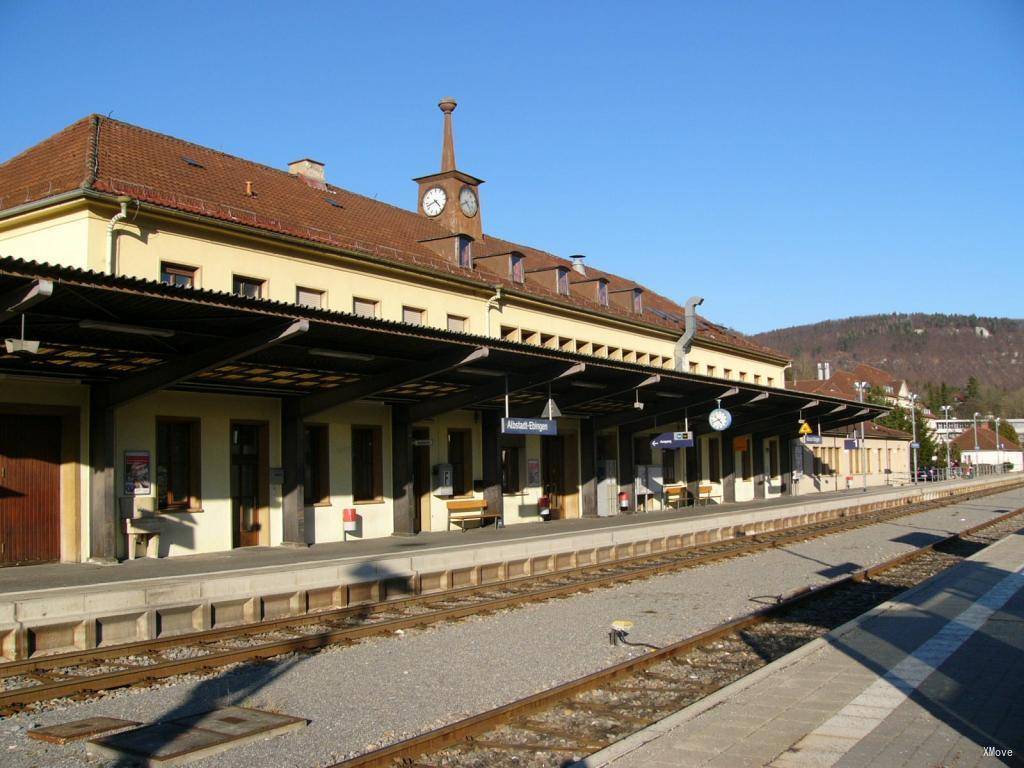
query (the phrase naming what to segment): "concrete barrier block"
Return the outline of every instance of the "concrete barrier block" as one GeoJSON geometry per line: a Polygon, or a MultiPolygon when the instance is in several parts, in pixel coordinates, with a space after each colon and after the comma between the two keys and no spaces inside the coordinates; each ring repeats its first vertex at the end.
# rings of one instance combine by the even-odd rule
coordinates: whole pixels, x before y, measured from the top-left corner
{"type": "Polygon", "coordinates": [[[505,563],[507,578],[511,579],[530,575],[530,561],[525,558],[508,559],[505,563]]]}
{"type": "Polygon", "coordinates": [[[551,572],[553,569],[553,557],[549,555],[543,555],[530,558],[530,568],[533,575],[541,574],[551,572]]]}
{"type": "Polygon", "coordinates": [[[559,552],[554,555],[554,569],[559,571],[574,568],[576,564],[575,557],[575,552],[570,551],[568,552],[559,552]]]}
{"type": "Polygon", "coordinates": [[[479,584],[488,584],[498,582],[504,580],[505,568],[505,564],[500,562],[493,562],[480,565],[478,571],[479,584]]]}
{"type": "Polygon", "coordinates": [[[450,582],[453,588],[460,588],[478,585],[478,566],[470,566],[472,567],[455,568],[450,570],[450,582]]]}
{"type": "Polygon", "coordinates": [[[95,630],[90,620],[78,620],[35,625],[26,627],[26,654],[29,658],[86,649],[95,646],[95,630]]]}
{"type": "Polygon", "coordinates": [[[335,585],[306,589],[307,611],[311,612],[339,608],[345,605],[345,598],[343,595],[343,589],[335,585]]]}
{"type": "Polygon", "coordinates": [[[419,590],[421,594],[426,594],[443,591],[449,589],[449,573],[445,570],[438,570],[419,574],[419,590]]]}
{"type": "Polygon", "coordinates": [[[147,620],[150,612],[145,612],[100,617],[96,621],[96,645],[101,647],[126,643],[147,639],[147,620]]]}
{"type": "Polygon", "coordinates": [[[166,637],[204,630],[205,605],[194,604],[174,607],[161,608],[155,611],[151,612],[154,618],[153,637],[166,637]]]}
{"type": "Polygon", "coordinates": [[[400,599],[415,594],[416,590],[416,585],[415,576],[411,574],[392,576],[382,581],[382,586],[385,600],[391,600],[400,599]]]}
{"type": "Polygon", "coordinates": [[[304,591],[296,591],[264,596],[260,598],[261,617],[263,621],[300,615],[305,612],[306,600],[304,591]]]}
{"type": "Polygon", "coordinates": [[[243,598],[214,601],[210,604],[210,628],[217,628],[235,626],[242,624],[253,623],[256,619],[256,599],[251,598],[243,598]]]}
{"type": "Polygon", "coordinates": [[[364,581],[362,582],[351,583],[347,585],[347,605],[353,605],[379,601],[382,591],[379,581],[364,581]]]}
{"type": "Polygon", "coordinates": [[[22,639],[18,636],[24,634],[18,625],[10,624],[0,625],[0,658],[3,662],[24,658],[23,651],[23,644],[22,639]]]}
{"type": "Polygon", "coordinates": [[[588,548],[584,549],[576,550],[576,562],[578,566],[583,566],[590,565],[596,562],[595,551],[593,548],[588,548]]]}

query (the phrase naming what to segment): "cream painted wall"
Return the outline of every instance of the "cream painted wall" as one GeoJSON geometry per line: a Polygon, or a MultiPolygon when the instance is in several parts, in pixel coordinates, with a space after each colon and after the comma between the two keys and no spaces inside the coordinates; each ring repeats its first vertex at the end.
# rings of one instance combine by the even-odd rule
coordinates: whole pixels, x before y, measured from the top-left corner
{"type": "Polygon", "coordinates": [[[58,206],[55,210],[40,211],[10,220],[0,220],[0,256],[9,256],[27,260],[85,269],[102,269],[103,232],[96,232],[100,219],[87,211],[84,205],[58,206]]]}
{"type": "Polygon", "coordinates": [[[688,359],[689,364],[697,363],[697,369],[693,372],[702,375],[710,375],[732,382],[741,382],[740,373],[746,374],[745,382],[785,389],[784,367],[758,360],[703,347],[698,339],[694,344],[688,359]],[[760,376],[760,381],[755,381],[756,376],[760,376]]]}
{"type": "MultiPolygon", "coordinates": [[[[804,478],[794,485],[794,494],[801,495],[860,487],[864,482],[855,453],[843,447],[845,438],[825,435],[821,446],[807,447],[818,449],[805,451],[804,478]],[[835,471],[815,475],[813,464],[808,459],[816,454],[821,456],[823,463],[830,464],[829,456],[835,456],[837,460],[834,465],[829,464],[835,471]]],[[[871,455],[870,470],[867,474],[867,486],[889,485],[908,482],[910,478],[910,452],[909,441],[877,438],[865,438],[864,445],[871,455]],[[887,467],[892,472],[886,473],[887,467]]]]}

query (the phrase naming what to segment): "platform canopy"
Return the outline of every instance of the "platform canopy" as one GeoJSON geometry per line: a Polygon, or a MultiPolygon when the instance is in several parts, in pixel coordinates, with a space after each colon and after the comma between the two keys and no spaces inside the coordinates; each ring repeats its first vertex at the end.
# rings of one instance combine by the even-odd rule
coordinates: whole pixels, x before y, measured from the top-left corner
{"type": "Polygon", "coordinates": [[[340,403],[369,399],[407,406],[410,419],[422,419],[458,409],[504,409],[506,392],[512,416],[539,416],[550,394],[564,416],[592,417],[596,429],[621,426],[633,430],[655,429],[689,419],[692,431],[709,432],[706,415],[719,403],[733,413],[733,432],[796,433],[800,416],[821,429],[834,429],[876,417],[887,407],[674,371],[478,336],[307,307],[7,258],[0,260],[0,334],[14,340],[24,339],[40,343],[37,351],[0,349],[0,373],[73,380],[90,385],[111,408],[161,388],[284,398],[308,417],[340,403]]]}

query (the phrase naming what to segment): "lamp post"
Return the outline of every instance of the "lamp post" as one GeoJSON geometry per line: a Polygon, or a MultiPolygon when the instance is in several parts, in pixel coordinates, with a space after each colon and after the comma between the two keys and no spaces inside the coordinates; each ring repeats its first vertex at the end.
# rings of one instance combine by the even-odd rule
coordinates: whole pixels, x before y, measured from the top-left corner
{"type": "Polygon", "coordinates": [[[980,452],[977,429],[977,420],[982,415],[978,412],[974,412],[972,417],[973,425],[974,447],[974,455],[972,458],[972,465],[979,462],[980,452]]]}
{"type": "Polygon", "coordinates": [[[995,417],[995,436],[997,455],[997,463],[998,471],[1002,472],[1001,451],[1001,441],[999,433],[999,426],[1001,421],[1001,417],[995,417]]]}
{"type": "MultiPolygon", "coordinates": [[[[861,432],[860,447],[863,490],[866,492],[867,488],[867,467],[865,450],[865,426],[863,420],[861,423],[861,432]]],[[[858,392],[859,402],[864,403],[864,393],[869,385],[867,381],[859,381],[854,383],[854,385],[858,392]]]]}
{"type": "Polygon", "coordinates": [[[916,403],[919,395],[911,393],[909,396],[911,403],[912,431],[912,453],[913,481],[916,485],[918,481],[918,446],[916,428],[916,403]]]}
{"type": "Polygon", "coordinates": [[[947,480],[951,479],[951,466],[950,443],[949,434],[950,436],[950,419],[949,414],[953,407],[949,405],[942,405],[941,408],[943,410],[945,417],[945,437],[947,457],[947,480]]]}

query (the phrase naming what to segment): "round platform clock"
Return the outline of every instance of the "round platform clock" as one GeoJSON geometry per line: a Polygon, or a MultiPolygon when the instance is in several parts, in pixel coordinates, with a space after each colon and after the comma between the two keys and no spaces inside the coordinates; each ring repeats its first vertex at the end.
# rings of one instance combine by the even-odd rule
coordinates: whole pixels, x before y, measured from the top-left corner
{"type": "Polygon", "coordinates": [[[723,431],[729,428],[732,423],[732,416],[730,412],[724,408],[718,407],[710,412],[708,417],[710,426],[717,431],[723,431]]]}
{"type": "Polygon", "coordinates": [[[447,196],[443,188],[439,187],[433,187],[425,192],[422,199],[422,210],[427,216],[434,217],[440,214],[444,209],[447,202],[447,196]]]}

